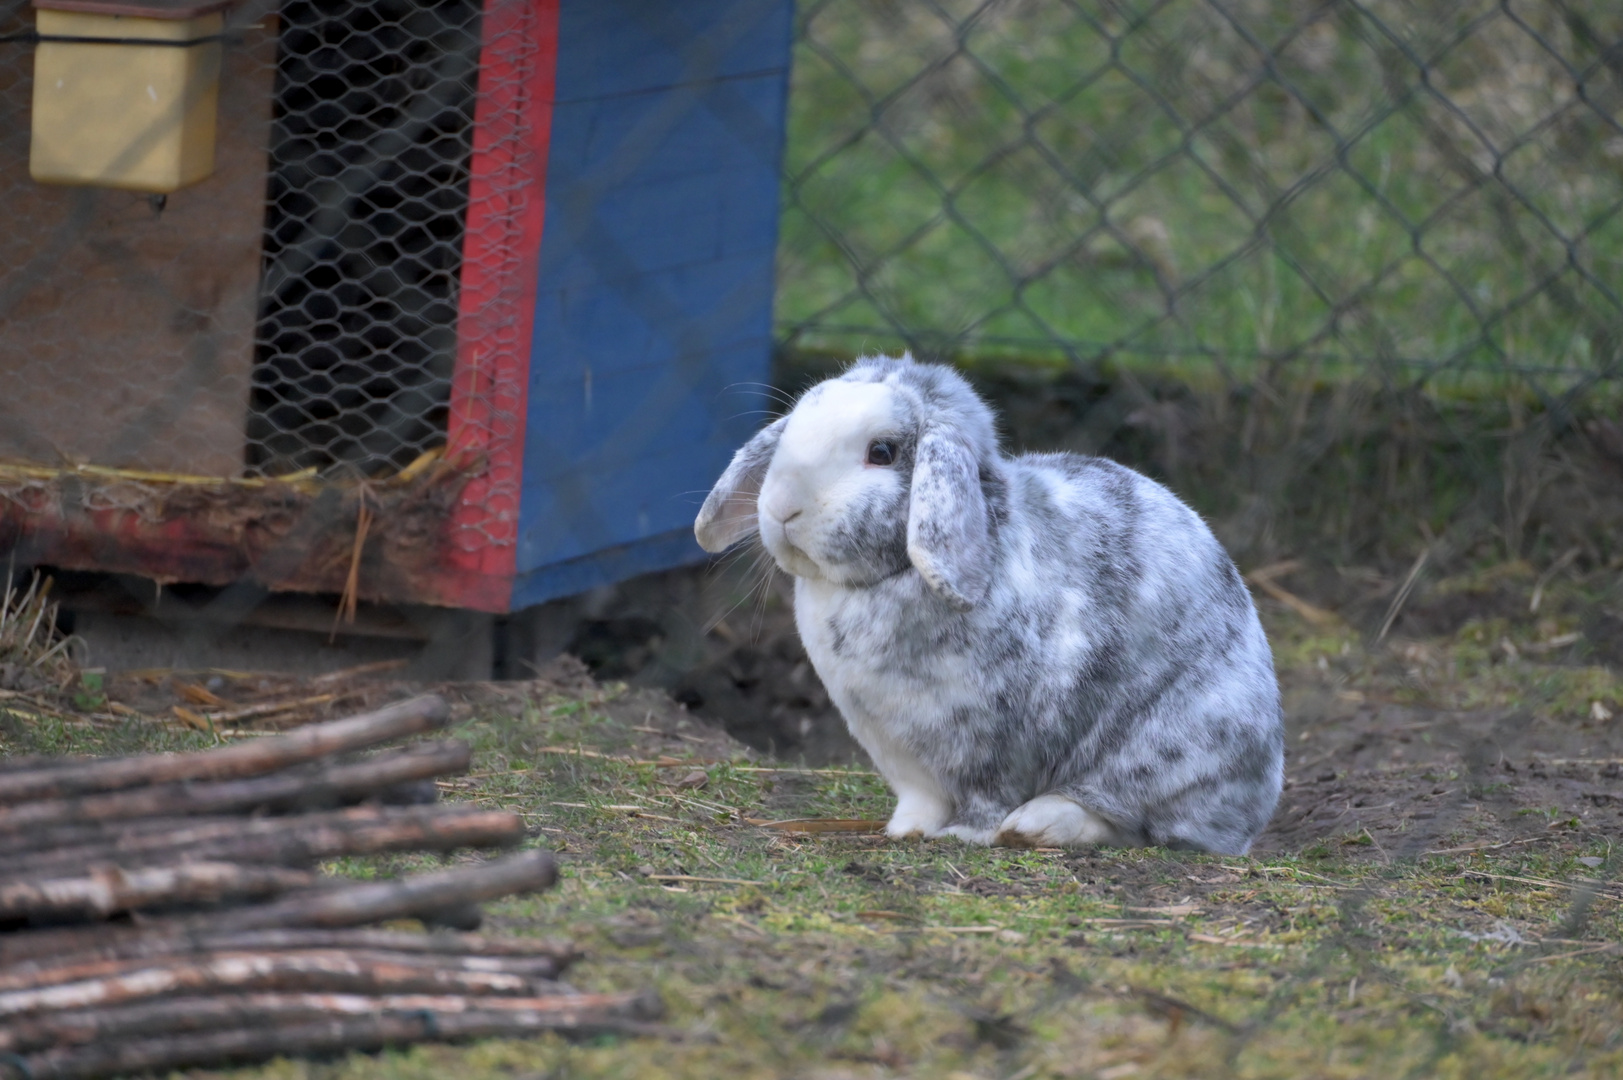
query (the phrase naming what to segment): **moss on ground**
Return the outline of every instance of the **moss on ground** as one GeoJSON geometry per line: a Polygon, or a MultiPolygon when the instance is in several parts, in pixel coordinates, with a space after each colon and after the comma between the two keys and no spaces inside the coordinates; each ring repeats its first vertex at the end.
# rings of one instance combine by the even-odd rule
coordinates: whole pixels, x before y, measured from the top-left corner
{"type": "Polygon", "coordinates": [[[257,1074],[367,1078],[552,1076],[611,1077],[939,1076],[1040,1077],[1214,1076],[1276,1077],[1616,1075],[1623,1066],[1623,1003],[1617,980],[1618,906],[1608,885],[1581,930],[1567,929],[1574,891],[1562,882],[1611,871],[1609,844],[1598,838],[1499,853],[1461,853],[1390,864],[1323,853],[1238,859],[1153,851],[1073,853],[973,849],[954,843],[895,843],[871,836],[788,837],[748,819],[884,817],[890,802],[880,779],[862,770],[766,771],[738,762],[644,765],[535,751],[544,744],[651,753],[592,709],[553,699],[518,716],[482,715],[460,729],[480,749],[474,778],[456,783],[455,796],[521,811],[568,867],[556,892],[494,907],[492,924],[509,932],[566,934],[583,942],[591,955],[574,980],[591,989],[657,986],[683,1039],[512,1042],[353,1057],[336,1066],[276,1065],[257,1074]],[[1504,930],[1476,934],[1461,929],[1465,912],[1490,914],[1504,930]]]}

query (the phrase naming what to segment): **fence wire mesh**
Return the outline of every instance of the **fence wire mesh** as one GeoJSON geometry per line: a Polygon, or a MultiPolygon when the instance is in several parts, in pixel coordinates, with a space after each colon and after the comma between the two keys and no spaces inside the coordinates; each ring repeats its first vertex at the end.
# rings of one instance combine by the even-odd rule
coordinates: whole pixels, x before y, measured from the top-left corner
{"type": "Polygon", "coordinates": [[[840,351],[905,345],[932,354],[1178,361],[1243,382],[1272,365],[1391,371],[1397,379],[1516,379],[1556,394],[1617,374],[1623,301],[1623,22],[1612,3],[1541,0],[1282,2],[1254,0],[888,2],[823,1],[800,5],[778,315],[787,344],[840,351]]]}
{"type": "MultiPolygon", "coordinates": [[[[1614,387],[1623,364],[1623,10],[1598,0],[1304,0],[969,0],[816,0],[799,5],[776,319],[787,351],[838,356],[898,349],[967,361],[985,379],[1021,365],[1161,376],[1227,393],[1362,380],[1473,401],[1453,418],[1452,450],[1503,419],[1483,398],[1527,396],[1555,412],[1614,387]]],[[[1369,646],[1426,705],[1386,706],[1340,720],[1346,738],[1316,750],[1293,742],[1290,784],[1273,827],[1325,853],[1324,843],[1374,843],[1385,871],[1356,885],[1317,876],[1323,933],[1311,955],[1275,966],[1276,988],[1229,1031],[1226,1060],[1208,1062],[1211,1076],[1243,1071],[1244,1054],[1279,1037],[1284,1016],[1304,994],[1356,994],[1360,981],[1436,1032],[1435,1053],[1405,1063],[1406,1076],[1434,1076],[1481,1031],[1528,1038],[1517,982],[1550,960],[1595,952],[1595,906],[1614,894],[1618,860],[1608,854],[1548,888],[1571,891],[1571,904],[1536,944],[1503,921],[1483,939],[1511,945],[1484,980],[1418,983],[1387,950],[1395,913],[1438,855],[1475,860],[1455,877],[1466,901],[1495,880],[1491,845],[1439,843],[1437,837],[1492,819],[1505,828],[1532,811],[1503,792],[1530,777],[1586,790],[1567,824],[1609,837],[1613,828],[1591,817],[1617,767],[1596,758],[1545,764],[1532,750],[1548,695],[1499,711],[1439,703],[1451,694],[1430,646],[1382,641],[1431,557],[1457,560],[1483,526],[1464,512],[1410,566],[1377,585],[1369,646]],[[1459,754],[1451,770],[1400,765],[1407,730],[1459,754]],[[1389,784],[1351,763],[1390,747],[1389,784]]],[[[1274,524],[1293,500],[1315,504],[1313,535],[1292,540],[1345,553],[1332,520],[1433,514],[1447,498],[1439,469],[1403,444],[1425,422],[1414,409],[1383,415],[1366,473],[1339,452],[1353,482],[1303,472],[1335,438],[1348,398],[1269,390],[1284,398],[1291,435],[1265,448],[1241,411],[1228,414],[1236,439],[1186,439],[1180,471],[1177,425],[1161,425],[1161,472],[1190,479],[1189,457],[1210,456],[1199,481],[1242,485],[1274,524]],[[1388,485],[1406,454],[1429,479],[1417,500],[1388,485]]],[[[1502,447],[1468,481],[1515,558],[1537,483],[1526,480],[1560,452],[1518,449],[1519,414],[1496,433],[1502,447]]],[[[1242,520],[1254,512],[1229,502],[1218,514],[1224,539],[1255,562],[1282,556],[1242,520]]],[[[1142,402],[1108,417],[1086,447],[1166,406],[1142,402]]],[[[1617,561],[1568,534],[1558,548],[1600,570],[1617,561]]],[[[1053,433],[1034,430],[1013,417],[1013,441],[1040,444],[1053,433]]],[[[1260,586],[1316,619],[1327,614],[1262,580],[1260,586]]],[[[1616,1021],[1597,1021],[1595,1051],[1617,1044],[1616,1021]]],[[[1347,686],[1338,660],[1319,658],[1331,686],[1347,686]]],[[[1049,1076],[1038,1052],[1008,1060],[1049,1076]]]]}
{"type": "Polygon", "coordinates": [[[445,440],[456,340],[458,290],[468,209],[470,157],[479,65],[480,8],[474,1],[443,4],[323,2],[281,4],[253,393],[248,434],[248,462],[253,469],[273,474],[346,462],[369,474],[402,466],[445,440]]]}
{"type": "MultiPolygon", "coordinates": [[[[479,9],[473,4],[431,5],[321,3],[248,4],[232,10],[220,45],[219,143],[213,176],[173,197],[91,187],[47,187],[28,177],[34,43],[26,4],[8,3],[5,11],[3,184],[14,222],[4,238],[4,367],[15,377],[5,451],[46,463],[76,462],[210,476],[274,474],[344,465],[365,476],[397,468],[445,442],[479,46],[479,9]]],[[[132,153],[151,133],[133,132],[132,153]]]]}
{"type": "MultiPolygon", "coordinates": [[[[513,231],[534,168],[525,88],[535,78],[534,6],[516,1],[485,4],[252,0],[229,8],[219,33],[185,50],[219,75],[212,174],[169,195],[114,186],[36,183],[30,175],[34,73],[41,48],[120,49],[115,40],[86,46],[40,36],[28,3],[0,5],[0,198],[7,204],[7,228],[0,232],[0,365],[9,387],[0,424],[0,456],[23,470],[6,478],[5,498],[40,511],[126,512],[151,526],[179,517],[273,521],[258,556],[289,571],[340,520],[424,495],[401,481],[433,473],[452,440],[481,474],[457,492],[433,492],[427,516],[454,520],[448,547],[477,561],[481,554],[513,545],[521,337],[513,269],[527,257],[513,231]],[[475,111],[485,108],[482,175],[473,182],[475,111]],[[50,470],[79,470],[80,480],[66,490],[50,470]],[[212,511],[177,493],[207,491],[212,511]],[[260,477],[294,486],[255,488],[260,477]]],[[[190,110],[215,107],[208,78],[189,84],[170,111],[119,137],[113,172],[185,127],[190,110]]],[[[435,548],[447,521],[384,522],[386,533],[415,532],[418,547],[435,548]]]]}
{"type": "MultiPolygon", "coordinates": [[[[808,0],[798,6],[778,263],[776,339],[786,355],[897,350],[972,361],[981,377],[1005,364],[1169,372],[1191,384],[1252,389],[1288,372],[1573,401],[1615,382],[1623,361],[1623,12],[1610,0],[1145,0],[808,0]]],[[[30,110],[37,34],[25,3],[0,0],[0,500],[45,518],[70,500],[103,521],[229,518],[253,543],[254,574],[215,592],[156,589],[193,637],[265,625],[267,579],[354,600],[357,580],[386,593],[388,566],[427,567],[447,520],[453,558],[516,548],[522,356],[528,355],[521,207],[535,136],[523,89],[539,63],[528,0],[250,0],[225,20],[215,174],[171,197],[30,180],[30,110]],[[471,450],[485,471],[449,498],[410,487],[448,446],[471,450]]],[[[1463,902],[1511,880],[1485,853],[1613,836],[1619,762],[1599,727],[1594,751],[1552,758],[1539,718],[1613,715],[1623,638],[1615,583],[1535,624],[1540,598],[1569,572],[1616,576],[1617,540],[1554,533],[1522,546],[1537,499],[1578,499],[1550,479],[1552,451],[1511,432],[1484,493],[1526,592],[1439,654],[1401,637],[1430,571],[1469,549],[1469,537],[1440,527],[1412,563],[1350,571],[1324,592],[1285,593],[1282,561],[1252,583],[1313,627],[1285,674],[1357,709],[1293,720],[1290,782],[1269,844],[1284,859],[1334,843],[1379,860],[1247,866],[1251,876],[1290,872],[1310,899],[1296,911],[1248,909],[1230,946],[1290,924],[1321,930],[1311,951],[1279,952],[1269,987],[1229,1015],[1227,1065],[1274,1034],[1308,989],[1376,984],[1408,1023],[1433,1025],[1436,1050],[1409,1073],[1429,1076],[1478,1029],[1517,1039],[1524,1018],[1501,1008],[1503,988],[1565,953],[1617,955],[1594,937],[1596,912],[1617,901],[1620,858],[1608,852],[1529,883],[1572,897],[1541,933],[1469,925],[1505,951],[1485,979],[1420,986],[1376,928],[1450,856],[1446,887],[1463,902]],[[1564,802],[1537,838],[1508,777],[1564,802]],[[1424,766],[1373,753],[1416,734],[1443,748],[1424,766]],[[1493,693],[1447,683],[1460,656],[1493,693]],[[1311,601],[1341,596],[1351,627],[1311,601]]],[[[762,305],[742,285],[704,314],[684,308],[680,288],[639,285],[615,209],[615,183],[680,146],[695,115],[759,147],[761,118],[719,65],[769,6],[738,0],[684,53],[667,100],[593,145],[599,171],[548,192],[548,230],[578,242],[615,293],[614,316],[660,328],[676,347],[604,444],[630,458],[693,398],[723,395],[712,359],[762,305]]],[[[842,724],[779,608],[766,646],[726,627],[738,595],[685,576],[582,602],[531,636],[602,654],[605,676],[660,681],[769,748],[842,724]]],[[[595,550],[616,536],[558,430],[526,432],[536,460],[558,465],[552,528],[595,550]]],[[[1307,517],[1378,524],[1405,472],[1396,454],[1328,492],[1307,517]]],[[[433,631],[444,671],[490,671],[494,644],[461,621],[433,631]]],[[[1277,516],[1292,496],[1263,466],[1231,477],[1228,492],[1277,516]]],[[[1067,1075],[1027,1044],[999,1058],[1004,1075],[1067,1075]]],[[[1250,432],[1183,450],[1232,468],[1217,446],[1256,451],[1250,432]]],[[[649,3],[642,30],[674,37],[672,9],[649,3]]],[[[2,654],[0,691],[45,692],[22,681],[2,654]]],[[[157,579],[185,582],[186,566],[149,555],[157,579]]],[[[1236,542],[1247,565],[1292,552],[1236,542]]],[[[1109,865],[1076,855],[1069,866],[1107,877],[1109,865]]],[[[308,631],[309,617],[279,609],[274,618],[308,631]]],[[[109,605],[127,610],[143,577],[109,605]]]]}

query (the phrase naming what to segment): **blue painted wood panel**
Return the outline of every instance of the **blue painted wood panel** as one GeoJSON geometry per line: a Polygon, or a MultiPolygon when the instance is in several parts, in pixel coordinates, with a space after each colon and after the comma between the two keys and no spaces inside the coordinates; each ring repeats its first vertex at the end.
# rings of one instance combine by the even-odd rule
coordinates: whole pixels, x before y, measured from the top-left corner
{"type": "Polygon", "coordinates": [[[771,348],[771,301],[793,0],[564,0],[560,12],[558,67],[530,377],[514,609],[642,572],[704,557],[691,536],[691,520],[709,486],[764,417],[771,348]]]}
{"type": "Polygon", "coordinates": [[[763,72],[787,73],[793,4],[784,0],[562,0],[555,101],[565,103],[763,72]]]}

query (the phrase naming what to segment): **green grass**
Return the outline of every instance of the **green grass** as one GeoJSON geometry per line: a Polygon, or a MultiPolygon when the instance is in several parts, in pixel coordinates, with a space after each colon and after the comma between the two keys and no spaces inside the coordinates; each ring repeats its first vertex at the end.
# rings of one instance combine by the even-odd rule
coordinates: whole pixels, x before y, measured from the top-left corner
{"type": "Polygon", "coordinates": [[[1604,113],[1577,102],[1564,63],[1599,80],[1597,41],[1617,40],[1623,24],[1609,4],[1517,5],[1526,29],[1480,5],[1376,3],[1313,14],[1303,5],[1230,5],[1232,23],[1207,3],[1071,5],[1019,0],[989,6],[837,1],[803,6],[793,72],[777,316],[794,346],[843,352],[897,348],[912,338],[959,357],[1112,357],[1129,364],[1172,360],[1250,380],[1259,361],[1306,351],[1321,374],[1361,370],[1374,358],[1424,366],[1450,361],[1467,383],[1510,367],[1568,372],[1539,378],[1555,387],[1611,362],[1623,265],[1623,176],[1610,149],[1618,136],[1604,113]],[[1266,76],[1259,43],[1274,57],[1266,76]]]}
{"type": "MultiPolygon", "coordinates": [[[[1610,1075],[1623,1066],[1615,959],[1563,943],[1529,951],[1463,938],[1450,912],[1463,908],[1558,929],[1568,897],[1533,885],[1461,883],[1459,873],[1489,860],[1439,857],[1399,868],[1320,857],[1237,859],[1134,851],[1082,856],[848,839],[781,839],[739,820],[766,813],[774,785],[796,779],[795,816],[884,816],[890,800],[875,776],[742,773],[727,763],[712,765],[704,789],[677,794],[669,784],[688,771],[555,757],[527,764],[523,747],[578,734],[540,709],[525,719],[489,717],[462,728],[480,747],[478,801],[517,809],[564,846],[567,873],[554,894],[498,905],[493,922],[504,930],[568,934],[586,943],[592,957],[574,977],[585,988],[658,987],[686,1041],[604,1039],[576,1047],[554,1039],[352,1057],[333,1069],[282,1065],[240,1075],[353,1077],[658,1076],[684,1077],[817,1075],[1124,1076],[1135,1065],[1147,1076],[1610,1075]],[[1234,882],[1205,899],[1206,915],[1177,912],[1189,876],[1234,882]],[[754,884],[658,883],[651,874],[741,879],[754,884]],[[1269,912],[1275,926],[1262,932],[1238,929],[1254,913],[1269,912]],[[1118,930],[1131,917],[1165,923],[1118,930]],[[1167,998],[1191,1006],[1178,1021],[1167,998]]],[[[1530,879],[1572,875],[1573,854],[1492,860],[1493,871],[1530,879]]],[[[1609,905],[1588,934],[1597,943],[1616,936],[1616,905],[1609,905]]]]}
{"type": "MultiPolygon", "coordinates": [[[[1558,931],[1569,897],[1534,885],[1462,883],[1461,871],[1491,864],[1486,858],[1443,857],[1394,868],[1321,856],[1255,859],[1187,856],[1151,851],[1082,856],[849,839],[784,839],[740,821],[747,816],[885,816],[890,800],[878,778],[854,771],[844,775],[751,774],[718,763],[698,793],[668,786],[687,771],[554,757],[528,764],[523,747],[576,734],[541,710],[524,719],[489,717],[462,729],[480,748],[478,801],[523,810],[548,839],[563,841],[568,869],[556,893],[499,906],[494,922],[504,930],[571,934],[592,953],[575,980],[591,989],[656,985],[688,1041],[605,1040],[579,1047],[551,1040],[351,1058],[326,1076],[396,1078],[420,1076],[754,1076],[815,1075],[1124,1076],[1133,1064],[1146,1076],[1610,1075],[1623,1066],[1615,960],[1570,944],[1518,950],[1462,937],[1455,912],[1465,908],[1558,931]],[[1233,882],[1201,902],[1207,913],[1178,913],[1189,877],[1233,882]],[[652,873],[738,879],[755,884],[657,883],[652,873]],[[768,810],[774,788],[792,779],[798,792],[791,811],[768,810]],[[1234,1029],[1186,1013],[1177,1023],[1163,998],[1186,1003],[1234,1029]],[[1162,920],[1165,924],[1117,930],[1127,918],[1162,920]],[[1269,914],[1269,930],[1242,929],[1257,913],[1269,914]],[[611,808],[639,804],[656,818],[611,808]]],[[[1494,872],[1528,878],[1571,877],[1576,854],[1607,856],[1604,843],[1577,852],[1491,860],[1494,872]]],[[[1585,940],[1615,940],[1618,911],[1609,903],[1585,940]]]]}
{"type": "MultiPolygon", "coordinates": [[[[1529,844],[1412,858],[1382,858],[1394,835],[1349,824],[1316,837],[1297,852],[1238,858],[1144,850],[1071,853],[997,850],[861,836],[788,837],[748,819],[884,818],[892,802],[880,778],[862,769],[778,770],[738,754],[638,729],[697,732],[672,705],[620,686],[571,695],[539,685],[530,695],[483,696],[454,732],[477,748],[472,773],[445,786],[446,797],[517,810],[565,866],[554,892],[490,905],[489,930],[572,937],[589,954],[570,979],[584,989],[658,988],[681,1039],[538,1040],[423,1047],[320,1063],[280,1062],[228,1074],[249,1078],[508,1080],[514,1077],[1102,1077],[1614,1077],[1623,1067],[1622,927],[1612,839],[1559,806],[1528,805],[1516,818],[1544,830],[1529,844]],[[1571,922],[1580,879],[1603,882],[1583,922],[1571,922]],[[610,758],[544,751],[567,746],[610,758]],[[1506,925],[1528,941],[1504,942],[1506,925]],[[728,881],[661,880],[659,874],[728,881]]],[[[1451,637],[1369,647],[1353,632],[1313,627],[1270,608],[1270,629],[1288,692],[1319,686],[1452,708],[1533,705],[1539,722],[1576,730],[1595,695],[1618,704],[1619,683],[1605,668],[1493,656],[1484,641],[1536,642],[1562,630],[1564,619],[1473,620],[1451,637]]],[[[13,712],[0,725],[0,752],[109,752],[203,746],[207,738],[138,721],[101,729],[13,712]]],[[[429,868],[432,856],[343,861],[331,869],[360,877],[429,868]]],[[[1433,593],[1528,586],[1512,569],[1441,584],[1433,593]]],[[[1556,582],[1546,610],[1569,613],[1585,586],[1556,582]]],[[[1487,842],[1464,817],[1444,841],[1472,847],[1487,842]]],[[[1457,789],[1466,778],[1444,766],[1414,779],[1457,789]]],[[[1292,736],[1293,753],[1312,753],[1333,727],[1292,736]]]]}
{"type": "MultiPolygon", "coordinates": [[[[1439,739],[1454,725],[1522,710],[1553,753],[1608,758],[1620,745],[1594,704],[1623,717],[1623,681],[1573,645],[1547,649],[1616,601],[1615,576],[1600,572],[1547,579],[1538,614],[1527,610],[1540,575],[1526,564],[1501,564],[1435,582],[1410,603],[1420,612],[1470,607],[1454,631],[1375,644],[1348,626],[1310,624],[1265,599],[1263,608],[1286,696],[1292,780],[1278,817],[1287,822],[1327,765],[1346,791],[1329,795],[1333,810],[1366,792],[1371,810],[1295,833],[1283,850],[1240,858],[1150,850],[1074,852],[992,850],[858,835],[791,836],[750,822],[799,818],[885,818],[892,799],[878,776],[859,768],[805,770],[753,760],[656,694],[616,685],[567,693],[552,684],[467,689],[455,734],[476,748],[471,774],[445,783],[444,797],[521,812],[538,844],[559,851],[564,870],[555,891],[488,905],[492,932],[572,937],[588,954],[569,979],[584,989],[657,988],[678,1038],[545,1039],[428,1047],[232,1071],[233,1080],[602,1077],[969,1077],[1006,1079],[1163,1077],[1326,1078],[1617,1076],[1623,1062],[1623,854],[1615,851],[1617,811],[1573,797],[1558,772],[1533,785],[1523,750],[1505,756],[1519,768],[1469,774],[1457,758],[1425,759],[1432,728],[1384,727],[1350,700],[1383,701],[1434,721],[1439,739]],[[1427,826],[1426,852],[1404,857],[1399,845],[1427,826]],[[1466,791],[1458,816],[1423,814],[1466,791]],[[1375,804],[1407,799],[1395,819],[1375,804]]],[[[99,726],[13,698],[0,700],[0,753],[122,753],[204,747],[210,737],[143,719],[99,726]]],[[[399,856],[336,862],[331,871],[365,878],[432,868],[436,856],[399,856]]]]}

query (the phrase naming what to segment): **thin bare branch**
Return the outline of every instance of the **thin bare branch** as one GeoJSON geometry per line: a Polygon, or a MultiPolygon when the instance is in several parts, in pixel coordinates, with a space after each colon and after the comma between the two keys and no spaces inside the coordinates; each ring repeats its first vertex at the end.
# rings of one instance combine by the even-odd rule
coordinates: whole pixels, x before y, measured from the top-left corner
{"type": "Polygon", "coordinates": [[[59,798],[181,781],[220,780],[261,775],[330,756],[369,747],[396,738],[437,730],[449,722],[449,707],[439,696],[427,695],[400,702],[376,711],[299,729],[291,733],[194,753],[145,755],[85,762],[74,762],[0,774],[0,805],[46,798],[59,798]]]}
{"type": "Polygon", "coordinates": [[[23,831],[47,825],[149,816],[205,814],[247,810],[258,807],[313,808],[363,796],[393,785],[466,771],[471,755],[466,743],[451,742],[421,744],[397,751],[385,752],[355,763],[316,766],[274,775],[213,783],[179,782],[153,787],[75,798],[52,799],[0,808],[0,833],[23,831]]]}

